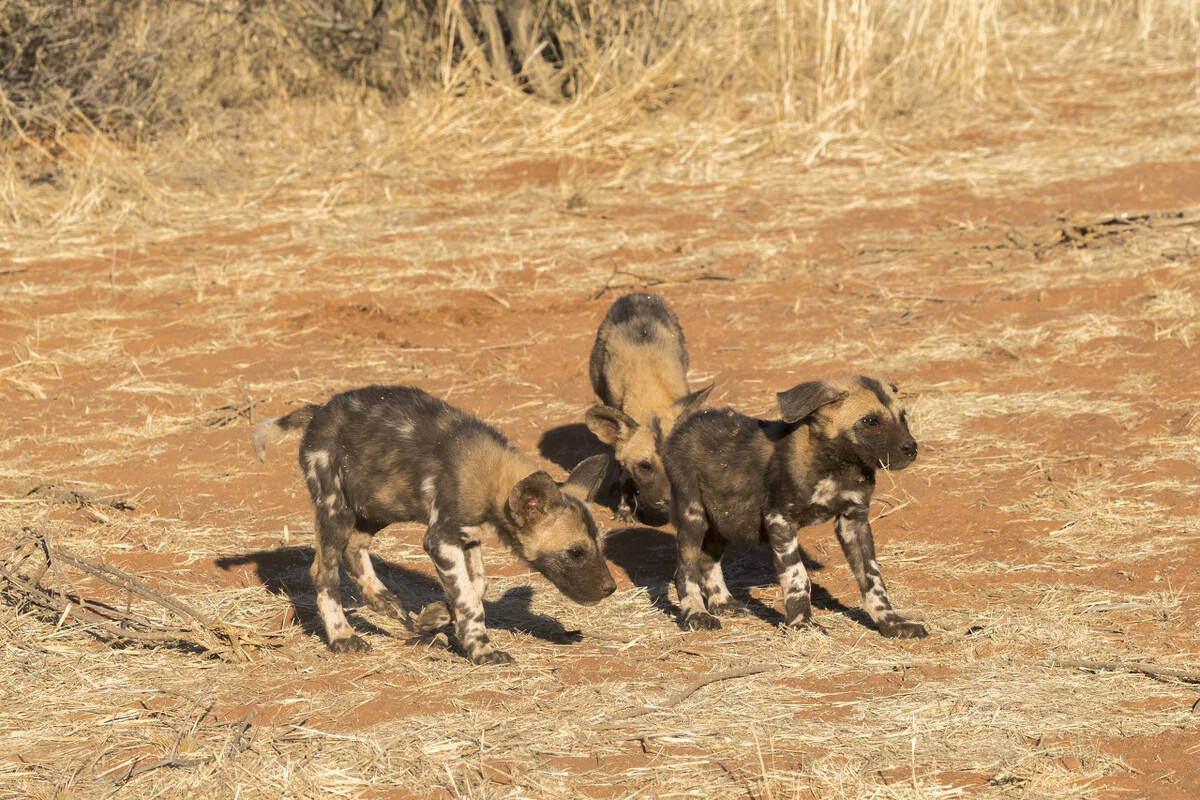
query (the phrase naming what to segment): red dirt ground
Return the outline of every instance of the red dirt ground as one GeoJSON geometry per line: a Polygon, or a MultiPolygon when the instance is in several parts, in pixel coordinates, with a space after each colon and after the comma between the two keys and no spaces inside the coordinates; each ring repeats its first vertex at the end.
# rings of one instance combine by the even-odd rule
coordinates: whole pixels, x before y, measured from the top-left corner
{"type": "MultiPolygon", "coordinates": [[[[420,214],[369,241],[363,252],[332,253],[286,221],[198,232],[41,262],[0,278],[8,309],[0,323],[5,497],[18,499],[36,484],[72,482],[137,501],[135,513],[53,506],[39,518],[72,547],[99,541],[102,560],[191,593],[271,586],[287,569],[301,575],[310,538],[307,505],[289,443],[272,449],[264,466],[252,459],[247,418],[207,424],[248,395],[260,418],[368,382],[413,382],[495,423],[523,450],[534,453],[547,430],[578,423],[591,400],[585,364],[597,324],[616,295],[643,286],[670,299],[686,328],[695,384],[716,381],[712,403],[769,415],[774,393],[804,379],[854,370],[885,371],[905,391],[923,450],[918,464],[879,483],[893,512],[876,523],[881,564],[904,607],[932,623],[931,639],[887,645],[895,660],[918,652],[927,662],[905,670],[832,677],[780,677],[772,687],[824,698],[804,710],[809,719],[837,720],[851,713],[838,700],[888,699],[963,674],[961,635],[977,612],[985,629],[969,659],[1054,657],[1045,644],[993,638],[1008,609],[1067,608],[1134,598],[1141,607],[1089,617],[1106,659],[1196,665],[1198,629],[1195,595],[1200,370],[1194,369],[1200,277],[1200,150],[1185,157],[1117,166],[1074,178],[1024,176],[994,187],[882,168],[867,182],[854,167],[795,168],[718,184],[654,183],[643,188],[603,185],[619,165],[573,159],[522,159],[464,177],[431,176],[420,214]],[[1144,226],[1055,245],[1062,222],[1181,210],[1194,213],[1189,226],[1144,226]],[[579,208],[554,207],[560,181],[584,168],[595,185],[579,208]],[[264,274],[222,266],[250,258],[293,265],[264,274]]],[[[327,655],[316,634],[292,625],[284,604],[273,613],[302,672],[239,669],[239,686],[215,702],[214,719],[237,720],[254,708],[261,726],[294,721],[290,697],[335,694],[351,684],[371,701],[314,710],[305,727],[347,735],[410,716],[525,707],[516,688],[439,696],[422,681],[327,655]]],[[[1071,738],[1054,768],[1079,775],[1081,797],[1200,797],[1198,713],[1183,728],[1149,735],[1102,728],[1071,738]],[[1126,765],[1091,778],[1104,755],[1126,765]]],[[[671,689],[706,671],[724,636],[776,636],[760,619],[615,652],[590,637],[554,656],[556,681],[571,691],[622,684],[671,689]]],[[[708,752],[699,745],[645,741],[615,756],[546,755],[535,763],[488,762],[480,779],[494,789],[531,770],[565,770],[586,795],[617,796],[611,777],[708,752]]],[[[609,551],[620,591],[667,581],[674,564],[668,529],[614,534],[609,551]]],[[[857,608],[857,594],[829,530],[800,532],[810,556],[828,566],[813,577],[834,602],[857,608]]],[[[947,769],[930,779],[974,794],[1037,794],[1018,777],[947,769]]],[[[387,530],[375,551],[428,578],[417,525],[387,530]]],[[[1130,714],[1178,713],[1196,691],[1176,684],[1169,692],[1130,699],[1130,714]]],[[[488,574],[551,591],[490,542],[488,574]]],[[[753,581],[748,593],[775,608],[779,594],[769,580],[753,581]]],[[[546,644],[524,634],[499,634],[513,653],[546,644]]],[[[393,633],[372,635],[376,649],[415,647],[393,633]]],[[[907,765],[879,771],[883,784],[909,779],[907,765]]],[[[773,756],[782,770],[802,756],[780,750],[773,756]]],[[[852,648],[865,627],[834,642],[852,648]]],[[[659,633],[677,635],[663,616],[659,633]]]]}

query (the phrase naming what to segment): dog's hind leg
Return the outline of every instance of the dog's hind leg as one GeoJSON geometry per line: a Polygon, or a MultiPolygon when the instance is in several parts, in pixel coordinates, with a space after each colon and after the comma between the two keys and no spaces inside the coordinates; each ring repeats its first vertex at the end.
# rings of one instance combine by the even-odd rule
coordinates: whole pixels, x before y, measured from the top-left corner
{"type": "Polygon", "coordinates": [[[701,585],[709,613],[718,616],[730,616],[744,614],[747,610],[746,605],[733,598],[726,585],[720,560],[726,547],[724,540],[709,530],[702,543],[699,560],[699,566],[701,585]]]}
{"type": "Polygon", "coordinates": [[[370,645],[363,639],[354,634],[345,615],[341,600],[339,562],[346,548],[352,529],[349,511],[343,507],[339,510],[328,505],[318,505],[316,516],[316,553],[311,570],[318,612],[326,632],[329,648],[336,653],[370,650],[370,645]]]}
{"type": "Polygon", "coordinates": [[[404,608],[399,600],[382,582],[377,576],[370,558],[369,545],[373,538],[373,531],[367,531],[357,526],[355,530],[350,534],[342,555],[342,563],[347,572],[359,587],[368,606],[378,613],[399,619],[404,618],[404,608]]]}
{"type": "Polygon", "coordinates": [[[346,504],[337,465],[330,457],[331,448],[321,446],[324,442],[317,437],[311,440],[307,431],[298,456],[315,510],[315,555],[311,570],[318,612],[325,630],[329,648],[336,653],[367,650],[371,647],[365,640],[355,635],[345,615],[341,599],[339,566],[354,528],[355,516],[346,504]]]}
{"type": "Polygon", "coordinates": [[[721,627],[720,621],[706,610],[702,587],[703,577],[712,575],[704,568],[717,562],[703,552],[703,544],[708,527],[703,505],[694,501],[685,503],[673,497],[671,518],[677,532],[678,561],[675,579],[681,616],[680,622],[684,628],[691,630],[707,629],[712,631],[721,627]]]}

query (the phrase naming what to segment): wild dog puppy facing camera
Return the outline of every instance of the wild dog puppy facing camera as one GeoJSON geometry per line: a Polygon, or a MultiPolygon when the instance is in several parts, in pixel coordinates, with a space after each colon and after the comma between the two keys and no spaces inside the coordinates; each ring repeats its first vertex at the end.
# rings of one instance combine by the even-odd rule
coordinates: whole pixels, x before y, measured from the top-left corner
{"type": "Polygon", "coordinates": [[[645,519],[646,513],[667,514],[670,489],[659,450],[677,421],[701,408],[713,385],[690,394],[687,383],[688,355],[683,332],[674,311],[666,301],[655,295],[640,293],[621,296],[610,308],[598,330],[589,365],[590,380],[600,403],[587,410],[585,424],[601,441],[613,447],[620,474],[616,489],[619,494],[615,517],[630,522],[638,512],[645,519]]]}
{"type": "Polygon", "coordinates": [[[681,422],[667,442],[663,457],[672,488],[671,517],[677,531],[678,561],[676,580],[683,626],[689,629],[719,629],[717,615],[743,612],[745,607],[729,594],[719,561],[728,544],[766,542],[771,546],[784,598],[786,622],[792,626],[812,625],[811,586],[796,537],[797,528],[834,518],[836,535],[861,591],[864,607],[882,635],[892,637],[925,637],[924,626],[907,620],[892,609],[876,559],[868,512],[877,468],[903,469],[916,458],[918,446],[911,434],[894,385],[861,375],[840,383],[812,382],[800,384],[778,395],[782,420],[759,420],[727,410],[702,411],[681,422]]]}
{"type": "Polygon", "coordinates": [[[417,618],[418,629],[453,620],[462,651],[476,664],[509,663],[512,658],[492,645],[486,631],[482,601],[486,585],[480,545],[485,532],[494,531],[505,545],[549,579],[565,596],[581,604],[595,604],[615,591],[595,523],[587,505],[607,470],[609,459],[604,454],[585,459],[561,485],[510,446],[504,437],[480,420],[414,387],[373,386],[336,395],[322,405],[308,405],[288,415],[259,423],[254,430],[254,448],[261,460],[267,446],[292,430],[303,429],[298,461],[315,508],[317,541],[312,573],[318,610],[333,652],[369,650],[369,643],[354,634],[343,611],[340,592],[339,562],[361,589],[368,606],[375,611],[404,619],[404,607],[377,577],[367,552],[373,535],[392,522],[419,521],[429,525],[423,542],[445,591],[447,604],[434,603],[417,618]]]}

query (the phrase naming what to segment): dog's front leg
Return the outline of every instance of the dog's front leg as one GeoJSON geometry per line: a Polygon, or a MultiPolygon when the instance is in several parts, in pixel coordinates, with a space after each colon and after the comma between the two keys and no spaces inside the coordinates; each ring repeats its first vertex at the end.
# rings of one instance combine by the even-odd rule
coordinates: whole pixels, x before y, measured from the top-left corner
{"type": "Polygon", "coordinates": [[[632,479],[627,476],[622,475],[619,486],[619,500],[613,515],[614,519],[620,522],[628,523],[636,521],[637,497],[637,488],[632,479]]]}
{"type": "MultiPolygon", "coordinates": [[[[499,664],[510,663],[514,660],[506,653],[495,648],[487,635],[480,586],[474,578],[469,561],[474,559],[478,553],[469,554],[464,548],[457,528],[449,524],[435,522],[427,531],[424,540],[425,549],[432,559],[446,595],[448,605],[455,622],[455,632],[466,655],[474,664],[499,664]]],[[[482,579],[482,563],[478,578],[482,579]]]]}
{"type": "Polygon", "coordinates": [[[853,507],[841,513],[836,519],[835,530],[845,556],[856,578],[862,596],[863,606],[883,636],[902,638],[915,638],[927,636],[927,632],[923,625],[906,619],[895,611],[891,606],[876,558],[872,532],[870,528],[867,505],[853,507]]]}

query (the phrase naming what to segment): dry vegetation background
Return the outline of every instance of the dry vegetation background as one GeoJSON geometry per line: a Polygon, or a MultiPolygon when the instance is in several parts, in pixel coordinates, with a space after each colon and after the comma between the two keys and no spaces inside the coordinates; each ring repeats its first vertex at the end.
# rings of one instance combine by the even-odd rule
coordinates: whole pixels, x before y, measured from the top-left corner
{"type": "MultiPolygon", "coordinates": [[[[1200,615],[1197,610],[1200,449],[1200,9],[1184,0],[924,0],[372,1],[8,2],[0,5],[0,309],[0,797],[317,797],[1193,798],[1200,795],[1200,615]],[[689,338],[695,383],[717,381],[713,402],[767,415],[775,390],[850,369],[889,373],[905,392],[923,455],[907,472],[882,477],[874,511],[881,562],[898,606],[927,621],[929,640],[885,641],[862,622],[856,591],[829,529],[802,530],[827,635],[777,629],[779,591],[762,554],[740,554],[728,571],[731,588],[758,601],[757,614],[714,633],[681,633],[673,619],[671,530],[615,529],[607,540],[619,592],[598,608],[573,607],[490,543],[488,621],[514,668],[473,668],[440,640],[416,641],[402,625],[357,608],[351,616],[375,649],[365,656],[333,657],[318,637],[309,581],[311,514],[288,444],[259,464],[249,450],[250,421],[367,382],[413,382],[491,420],[524,449],[560,463],[590,400],[585,365],[595,327],[615,295],[637,286],[660,292],[675,305],[689,338]]],[[[386,531],[374,547],[382,577],[415,609],[439,594],[413,524],[386,531]]]]}

